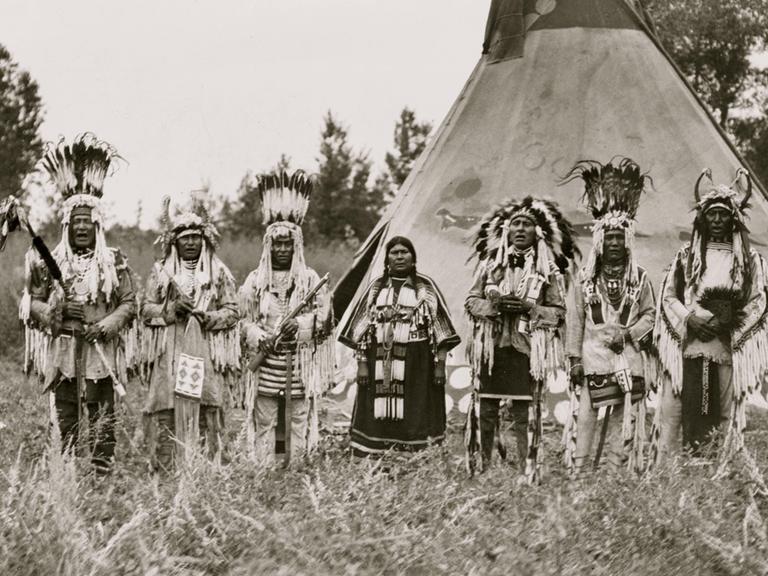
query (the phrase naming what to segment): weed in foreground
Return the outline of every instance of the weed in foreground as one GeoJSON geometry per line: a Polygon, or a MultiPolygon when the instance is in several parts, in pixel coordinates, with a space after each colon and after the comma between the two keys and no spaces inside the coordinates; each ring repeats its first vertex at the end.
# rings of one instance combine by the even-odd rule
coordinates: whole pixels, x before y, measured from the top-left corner
{"type": "Polygon", "coordinates": [[[113,473],[104,479],[91,474],[87,459],[61,454],[55,431],[50,442],[39,430],[47,430],[45,401],[17,377],[0,384],[2,395],[17,399],[21,406],[44,406],[21,415],[4,411],[0,417],[7,425],[0,433],[4,453],[0,477],[0,574],[43,574],[461,574],[763,574],[768,572],[767,501],[763,476],[768,454],[765,416],[754,417],[746,438],[753,457],[737,456],[726,476],[714,482],[715,464],[689,466],[683,461],[672,462],[639,479],[629,476],[604,474],[573,481],[563,476],[558,460],[556,431],[546,437],[548,473],[541,487],[516,484],[516,469],[501,462],[479,477],[469,478],[464,470],[460,434],[452,432],[445,446],[377,461],[350,458],[344,437],[327,435],[313,460],[288,470],[256,467],[238,444],[232,446],[228,463],[220,466],[196,454],[176,475],[152,475],[140,446],[130,446],[137,424],[120,414],[120,447],[113,473]]]}

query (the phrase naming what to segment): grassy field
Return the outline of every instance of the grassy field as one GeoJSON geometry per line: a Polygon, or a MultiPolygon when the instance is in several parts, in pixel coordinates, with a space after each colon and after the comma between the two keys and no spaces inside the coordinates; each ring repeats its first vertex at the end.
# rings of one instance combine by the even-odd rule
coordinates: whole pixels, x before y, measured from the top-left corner
{"type": "MultiPolygon", "coordinates": [[[[200,458],[172,478],[151,475],[140,445],[131,446],[137,424],[121,413],[117,464],[111,476],[103,479],[92,476],[85,462],[59,455],[56,437],[48,439],[46,401],[37,393],[36,384],[21,377],[16,362],[0,363],[3,376],[0,393],[0,575],[191,574],[608,574],[764,574],[768,572],[767,495],[761,472],[768,461],[767,419],[756,414],[746,438],[757,463],[737,457],[727,478],[712,482],[713,468],[676,463],[642,478],[606,475],[573,481],[564,476],[557,460],[557,433],[547,435],[546,479],[540,487],[521,486],[512,467],[501,463],[479,477],[468,478],[463,468],[459,431],[453,430],[447,447],[380,464],[349,460],[345,436],[324,435],[321,451],[307,464],[288,470],[258,468],[234,445],[230,464],[218,466],[200,458]]],[[[139,390],[129,390],[135,403],[139,390]]]]}
{"type": "MultiPolygon", "coordinates": [[[[675,462],[642,478],[604,474],[574,481],[566,478],[559,462],[557,429],[546,434],[546,477],[541,487],[522,486],[513,467],[501,463],[479,477],[469,478],[463,467],[460,426],[454,421],[446,446],[382,464],[350,460],[346,436],[325,433],[320,450],[308,464],[288,470],[257,468],[233,441],[228,465],[216,465],[199,457],[173,478],[150,475],[146,455],[136,433],[139,423],[120,413],[117,462],[110,477],[94,478],[85,461],[61,456],[56,437],[51,438],[47,421],[47,399],[39,393],[36,383],[21,376],[15,301],[22,282],[24,239],[14,238],[2,256],[5,274],[0,276],[0,374],[0,575],[213,574],[531,574],[605,575],[628,574],[768,574],[768,493],[762,476],[768,461],[768,418],[761,412],[752,413],[746,442],[754,459],[738,456],[725,479],[712,481],[713,467],[675,462]]],[[[244,242],[225,245],[222,255],[240,280],[257,264],[259,246],[244,242]]],[[[326,249],[309,253],[308,260],[322,272],[331,271],[337,279],[351,257],[348,250],[326,249]]],[[[149,241],[121,242],[138,274],[145,274],[153,261],[149,241]]],[[[128,391],[135,410],[140,405],[141,389],[135,382],[128,391]]],[[[235,439],[239,429],[232,423],[229,432],[235,439]]]]}

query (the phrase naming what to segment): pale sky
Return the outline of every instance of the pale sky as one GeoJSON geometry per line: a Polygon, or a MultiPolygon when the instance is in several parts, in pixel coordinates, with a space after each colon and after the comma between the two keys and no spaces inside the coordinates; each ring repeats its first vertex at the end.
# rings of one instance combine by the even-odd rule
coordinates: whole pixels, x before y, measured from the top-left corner
{"type": "Polygon", "coordinates": [[[38,82],[46,111],[42,134],[48,141],[90,130],[114,145],[129,164],[122,166],[104,189],[117,220],[134,224],[138,200],[144,202],[144,225],[154,222],[163,194],[178,199],[208,180],[214,194],[233,194],[247,169],[264,170],[272,166],[283,152],[292,157],[294,167],[315,168],[323,114],[330,108],[349,129],[352,146],[369,150],[379,169],[390,147],[395,120],[403,106],[413,107],[419,118],[439,124],[480,56],[489,0],[129,0],[3,0],[0,41],[38,82]]]}

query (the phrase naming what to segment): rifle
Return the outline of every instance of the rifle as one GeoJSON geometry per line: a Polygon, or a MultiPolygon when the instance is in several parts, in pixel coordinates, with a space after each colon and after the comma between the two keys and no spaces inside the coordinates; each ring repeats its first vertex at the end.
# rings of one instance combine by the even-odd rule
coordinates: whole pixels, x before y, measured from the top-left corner
{"type": "MultiPolygon", "coordinates": [[[[329,280],[329,275],[327,272],[320,280],[306,295],[281,321],[274,330],[270,339],[274,339],[276,345],[278,343],[288,322],[298,316],[302,311],[311,301],[317,293],[329,280]]],[[[266,353],[261,350],[257,350],[253,354],[249,362],[249,370],[256,371],[264,361],[266,357],[266,353]]]]}

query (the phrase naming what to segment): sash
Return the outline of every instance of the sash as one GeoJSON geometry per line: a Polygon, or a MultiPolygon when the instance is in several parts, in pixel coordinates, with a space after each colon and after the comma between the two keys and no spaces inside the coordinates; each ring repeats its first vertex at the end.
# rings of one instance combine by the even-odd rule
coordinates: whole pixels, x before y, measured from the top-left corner
{"type": "Polygon", "coordinates": [[[681,394],[683,441],[684,445],[696,452],[718,426],[720,421],[720,385],[717,364],[706,358],[683,358],[683,384],[681,394]]]}
{"type": "Polygon", "coordinates": [[[394,289],[390,286],[380,291],[376,298],[374,314],[375,314],[376,347],[374,383],[374,419],[404,420],[405,370],[406,349],[407,343],[413,339],[418,339],[419,333],[418,327],[419,321],[418,302],[416,291],[410,286],[403,283],[394,302],[394,289]]]}

